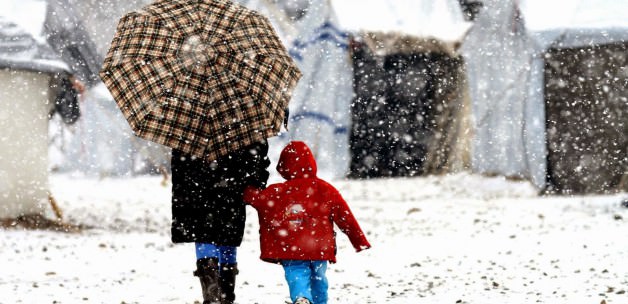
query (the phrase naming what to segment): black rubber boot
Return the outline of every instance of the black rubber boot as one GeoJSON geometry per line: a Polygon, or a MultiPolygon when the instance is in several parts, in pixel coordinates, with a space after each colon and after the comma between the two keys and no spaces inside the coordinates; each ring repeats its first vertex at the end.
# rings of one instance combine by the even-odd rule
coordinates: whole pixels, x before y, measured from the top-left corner
{"type": "Polygon", "coordinates": [[[222,300],[223,300],[222,304],[233,304],[235,299],[235,282],[236,276],[238,272],[237,264],[223,264],[220,269],[220,283],[222,294],[222,300]]]}
{"type": "Polygon", "coordinates": [[[221,304],[221,290],[220,286],[221,284],[219,267],[217,258],[203,258],[196,261],[197,268],[193,275],[199,277],[201,283],[203,298],[203,304],[221,304]]]}

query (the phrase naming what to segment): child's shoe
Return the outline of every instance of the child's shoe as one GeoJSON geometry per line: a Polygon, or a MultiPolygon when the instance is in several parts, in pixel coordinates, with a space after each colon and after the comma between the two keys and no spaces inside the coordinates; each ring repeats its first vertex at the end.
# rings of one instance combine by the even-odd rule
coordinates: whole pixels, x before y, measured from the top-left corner
{"type": "Polygon", "coordinates": [[[311,304],[311,302],[306,298],[299,298],[293,303],[296,304],[311,304]]]}

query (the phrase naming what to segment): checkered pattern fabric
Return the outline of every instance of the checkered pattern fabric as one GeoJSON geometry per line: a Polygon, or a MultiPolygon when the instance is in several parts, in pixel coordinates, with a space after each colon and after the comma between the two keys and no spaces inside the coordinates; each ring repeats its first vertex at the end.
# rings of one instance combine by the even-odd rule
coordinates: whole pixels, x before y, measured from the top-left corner
{"type": "Polygon", "coordinates": [[[276,135],[279,131],[293,90],[302,74],[288,54],[267,18],[254,11],[226,0],[159,0],[138,11],[129,13],[121,19],[99,75],[137,136],[211,160],[248,145],[276,135]]]}

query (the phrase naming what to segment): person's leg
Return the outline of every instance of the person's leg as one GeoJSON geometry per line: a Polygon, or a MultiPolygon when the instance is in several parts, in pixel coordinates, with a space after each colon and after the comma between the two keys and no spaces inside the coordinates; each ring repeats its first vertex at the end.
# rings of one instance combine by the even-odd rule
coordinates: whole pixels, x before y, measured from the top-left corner
{"type": "Polygon", "coordinates": [[[317,304],[327,304],[328,298],[328,281],[326,275],[327,265],[327,261],[312,261],[310,265],[311,269],[311,279],[312,299],[312,303],[317,304]]]}
{"type": "Polygon", "coordinates": [[[222,296],[221,295],[219,265],[219,252],[214,244],[200,243],[196,243],[196,252],[197,260],[196,262],[197,268],[194,272],[195,276],[199,277],[201,283],[203,298],[203,304],[217,304],[221,303],[222,296]]]}
{"type": "Polygon", "coordinates": [[[237,247],[227,246],[217,246],[220,253],[219,257],[220,269],[220,283],[223,299],[223,304],[230,304],[234,303],[235,297],[235,287],[236,275],[238,274],[237,261],[237,247]]]}
{"type": "Polygon", "coordinates": [[[199,242],[195,243],[196,255],[197,260],[204,258],[215,258],[219,260],[220,260],[220,253],[219,246],[213,245],[215,244],[205,243],[197,243],[199,242]]]}
{"type": "Polygon", "coordinates": [[[226,304],[232,304],[235,299],[235,280],[238,273],[237,262],[237,247],[229,246],[220,246],[208,243],[196,243],[196,251],[197,259],[217,259],[219,266],[219,282],[221,303],[226,304]]]}
{"type": "Polygon", "coordinates": [[[294,302],[299,298],[306,298],[311,301],[312,299],[312,294],[310,282],[311,272],[309,265],[309,261],[289,260],[285,260],[281,262],[285,272],[285,278],[289,288],[291,301],[294,302]]]}

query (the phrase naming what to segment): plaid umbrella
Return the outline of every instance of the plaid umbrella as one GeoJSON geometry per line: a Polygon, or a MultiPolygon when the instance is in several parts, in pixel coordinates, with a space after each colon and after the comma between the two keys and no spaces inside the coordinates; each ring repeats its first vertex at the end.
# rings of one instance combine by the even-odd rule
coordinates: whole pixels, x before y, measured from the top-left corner
{"type": "Polygon", "coordinates": [[[254,11],[226,0],[159,0],[138,11],[129,13],[120,19],[116,32],[104,62],[100,75],[129,124],[137,136],[210,160],[275,135],[279,132],[292,91],[302,74],[288,54],[267,18],[254,11]]]}

